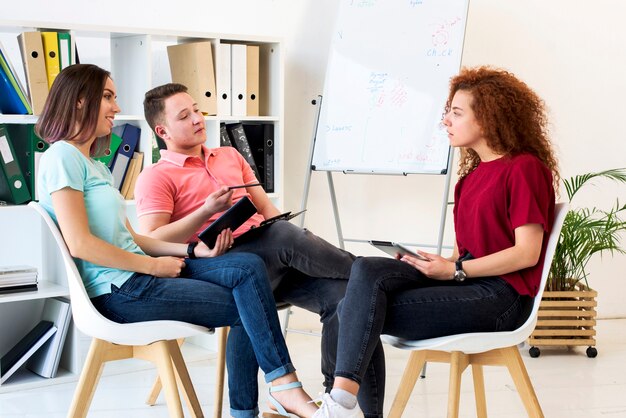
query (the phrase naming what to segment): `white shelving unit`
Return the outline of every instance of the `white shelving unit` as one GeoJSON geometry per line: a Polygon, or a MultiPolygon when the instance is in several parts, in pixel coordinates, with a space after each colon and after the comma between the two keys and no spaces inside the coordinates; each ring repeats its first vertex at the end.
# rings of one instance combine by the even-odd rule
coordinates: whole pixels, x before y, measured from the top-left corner
{"type": "MultiPolygon", "coordinates": [[[[212,44],[213,62],[216,67],[222,58],[216,52],[219,43],[258,45],[260,50],[259,117],[206,116],[207,147],[219,147],[219,127],[222,122],[254,121],[274,124],[274,191],[269,197],[280,210],[283,206],[284,56],[280,40],[275,38],[181,31],[168,31],[137,28],[95,26],[58,22],[31,22],[0,19],[0,39],[18,75],[25,87],[25,76],[16,36],[22,32],[45,29],[70,31],[76,42],[80,63],[94,63],[110,71],[117,88],[118,99],[122,112],[116,118],[116,124],[130,123],[141,128],[139,150],[144,152],[144,166],[152,163],[151,159],[153,139],[152,133],[143,116],[143,99],[145,92],[151,88],[171,81],[166,46],[180,43],[209,40],[212,44]]],[[[0,265],[26,264],[36,266],[39,272],[39,286],[37,291],[0,295],[0,355],[4,354],[40,320],[45,300],[52,297],[69,296],[64,270],[52,237],[34,212],[25,206],[1,206],[0,211],[0,265]]],[[[72,326],[68,333],[63,353],[58,376],[52,379],[43,378],[22,369],[0,386],[1,393],[76,380],[80,372],[89,341],[72,326]]],[[[37,116],[0,115],[0,124],[35,124],[37,116]]],[[[134,205],[132,200],[127,206],[131,223],[134,219],[134,205]]],[[[205,338],[200,344],[213,344],[205,338]]],[[[116,368],[114,374],[125,370],[116,368]]]]}

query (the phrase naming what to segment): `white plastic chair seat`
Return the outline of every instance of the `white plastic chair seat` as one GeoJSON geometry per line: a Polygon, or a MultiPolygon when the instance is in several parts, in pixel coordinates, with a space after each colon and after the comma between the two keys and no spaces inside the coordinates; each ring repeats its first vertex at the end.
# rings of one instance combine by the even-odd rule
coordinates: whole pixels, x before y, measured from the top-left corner
{"type": "Polygon", "coordinates": [[[401,416],[419,374],[426,361],[450,362],[451,366],[448,417],[457,417],[461,374],[468,365],[472,365],[478,416],[486,416],[486,410],[482,365],[507,365],[530,416],[539,417],[543,416],[525,368],[518,352],[517,345],[523,342],[530,336],[536,325],[539,307],[560,233],[568,208],[566,203],[556,204],[554,223],[547,244],[539,291],[533,302],[533,307],[527,320],[518,328],[512,331],[467,333],[422,340],[409,340],[387,335],[381,337],[382,341],[400,349],[413,350],[390,412],[389,418],[397,418],[401,416]]]}

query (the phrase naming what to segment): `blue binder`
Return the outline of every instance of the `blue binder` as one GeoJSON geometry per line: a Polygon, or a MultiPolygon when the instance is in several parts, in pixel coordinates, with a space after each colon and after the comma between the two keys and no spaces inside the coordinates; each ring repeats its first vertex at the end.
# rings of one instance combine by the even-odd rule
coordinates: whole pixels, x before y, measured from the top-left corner
{"type": "Polygon", "coordinates": [[[118,134],[122,139],[122,142],[118,148],[115,158],[110,168],[114,179],[114,187],[120,190],[127,172],[129,164],[138,145],[141,129],[128,123],[114,128],[114,133],[118,134]]]}

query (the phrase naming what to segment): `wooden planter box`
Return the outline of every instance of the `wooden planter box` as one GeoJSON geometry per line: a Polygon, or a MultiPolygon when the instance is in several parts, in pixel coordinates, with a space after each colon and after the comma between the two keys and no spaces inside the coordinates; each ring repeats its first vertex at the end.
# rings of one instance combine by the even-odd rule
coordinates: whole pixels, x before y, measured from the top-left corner
{"type": "Polygon", "coordinates": [[[544,291],[538,314],[538,321],[535,329],[529,339],[531,357],[537,357],[541,354],[537,346],[587,346],[587,357],[595,357],[597,354],[595,337],[596,333],[594,326],[596,325],[596,303],[597,292],[588,288],[582,283],[578,282],[573,287],[573,291],[544,291]]]}

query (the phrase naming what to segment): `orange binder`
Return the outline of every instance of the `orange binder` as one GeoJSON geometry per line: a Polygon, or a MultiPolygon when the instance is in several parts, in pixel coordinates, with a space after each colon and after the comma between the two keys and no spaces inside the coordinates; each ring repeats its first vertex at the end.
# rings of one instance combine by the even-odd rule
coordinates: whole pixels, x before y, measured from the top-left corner
{"type": "Polygon", "coordinates": [[[248,45],[246,49],[246,112],[247,116],[259,116],[259,46],[248,45]]]}
{"type": "Polygon", "coordinates": [[[23,32],[17,37],[24,66],[28,90],[34,115],[40,115],[48,95],[48,84],[42,37],[40,32],[23,32]]]}
{"type": "Polygon", "coordinates": [[[217,99],[215,77],[213,62],[211,42],[207,41],[197,42],[167,46],[167,50],[172,78],[173,82],[182,84],[187,86],[189,93],[198,104],[200,110],[207,115],[217,115],[217,99]]]}
{"type": "Polygon", "coordinates": [[[48,85],[50,89],[56,77],[60,71],[59,48],[57,32],[41,32],[45,57],[45,61],[48,85]]]}

